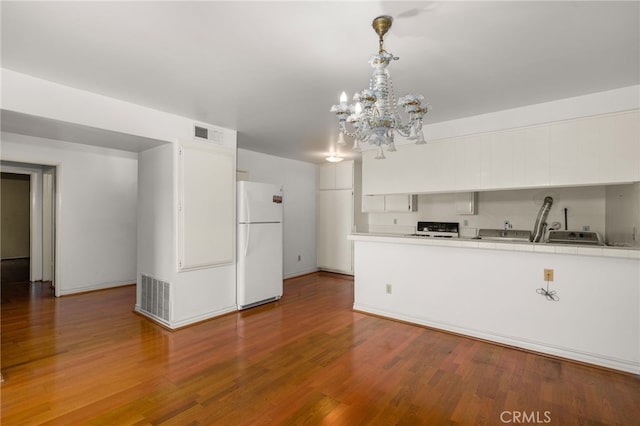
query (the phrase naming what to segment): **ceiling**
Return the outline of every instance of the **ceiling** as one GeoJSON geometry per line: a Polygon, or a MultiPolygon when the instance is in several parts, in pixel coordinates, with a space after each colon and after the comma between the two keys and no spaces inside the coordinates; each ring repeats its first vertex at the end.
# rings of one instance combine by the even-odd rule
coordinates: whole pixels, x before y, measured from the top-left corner
{"type": "MultiPolygon", "coordinates": [[[[433,108],[424,121],[428,124],[559,99],[640,84],[640,1],[472,2],[289,1],[103,2],[23,2],[1,1],[2,67],[15,71],[238,131],[238,147],[313,163],[322,162],[337,136],[337,120],[329,110],[344,89],[350,96],[367,86],[371,70],[367,61],[377,50],[377,36],[370,26],[373,18],[384,13],[394,17],[394,24],[385,38],[385,49],[401,59],[389,66],[397,95],[421,92],[433,108]]],[[[13,128],[29,127],[23,122],[13,128]]]]}

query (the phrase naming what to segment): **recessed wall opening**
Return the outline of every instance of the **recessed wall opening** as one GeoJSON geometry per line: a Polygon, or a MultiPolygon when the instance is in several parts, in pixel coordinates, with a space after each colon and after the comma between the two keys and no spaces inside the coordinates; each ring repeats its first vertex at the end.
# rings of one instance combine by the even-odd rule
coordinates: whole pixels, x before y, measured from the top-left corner
{"type": "Polygon", "coordinates": [[[11,173],[1,172],[1,183],[0,195],[1,203],[0,213],[1,225],[1,240],[0,244],[1,264],[0,278],[3,284],[18,282],[25,282],[30,281],[30,178],[28,174],[11,173]]]}
{"type": "Polygon", "coordinates": [[[56,167],[42,165],[2,161],[0,165],[1,175],[1,245],[0,254],[2,265],[0,276],[3,285],[11,284],[20,288],[24,283],[24,290],[36,283],[48,290],[55,289],[55,263],[56,167]]]}

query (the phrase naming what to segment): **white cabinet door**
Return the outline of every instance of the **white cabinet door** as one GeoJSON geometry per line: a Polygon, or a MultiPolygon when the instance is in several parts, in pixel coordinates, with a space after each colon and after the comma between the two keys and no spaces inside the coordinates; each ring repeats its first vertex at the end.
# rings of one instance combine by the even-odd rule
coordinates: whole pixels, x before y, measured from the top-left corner
{"type": "Polygon", "coordinates": [[[319,165],[319,189],[323,190],[344,189],[353,189],[354,169],[354,161],[344,161],[340,163],[319,165]]]}
{"type": "Polygon", "coordinates": [[[458,138],[455,142],[455,150],[457,162],[453,168],[455,175],[455,189],[477,189],[481,188],[482,165],[482,146],[478,138],[468,137],[458,138]]]}
{"type": "MultiPolygon", "coordinates": [[[[550,171],[549,160],[550,154],[549,131],[549,126],[538,126],[522,130],[519,135],[520,147],[522,158],[522,168],[524,173],[522,186],[527,187],[536,187],[549,185],[549,177],[550,171]]],[[[514,168],[514,175],[517,173],[514,168]]]]}
{"type": "Polygon", "coordinates": [[[549,166],[550,182],[551,186],[564,185],[604,184],[639,181],[640,177],[640,112],[634,111],[560,123],[549,126],[549,166]]]}
{"type": "Polygon", "coordinates": [[[475,204],[476,192],[465,192],[463,193],[455,193],[455,206],[456,214],[463,215],[475,215],[475,204]]]}
{"type": "Polygon", "coordinates": [[[385,195],[366,195],[362,197],[362,212],[366,213],[385,212],[385,195]]]}
{"type": "Polygon", "coordinates": [[[317,234],[317,262],[319,267],[330,265],[333,263],[333,232],[334,196],[333,191],[319,191],[318,198],[317,234]]]}
{"type": "Polygon", "coordinates": [[[491,135],[492,144],[491,171],[491,175],[492,187],[496,189],[508,188],[512,187],[513,177],[513,165],[515,132],[498,132],[491,135]]]}
{"type": "Polygon", "coordinates": [[[414,197],[410,195],[406,194],[399,194],[395,195],[385,195],[385,211],[388,212],[405,212],[403,213],[414,211],[414,206],[412,200],[414,197]]]}
{"type": "Polygon", "coordinates": [[[367,213],[396,212],[402,213],[413,212],[417,210],[417,195],[401,194],[394,194],[392,195],[366,195],[362,197],[362,212],[367,213]]]}
{"type": "Polygon", "coordinates": [[[507,133],[511,147],[511,181],[506,183],[508,187],[519,188],[547,186],[549,183],[549,126],[544,125],[520,129],[507,133]]]}
{"type": "Polygon", "coordinates": [[[549,143],[550,147],[549,166],[549,179],[552,186],[566,185],[572,183],[578,167],[577,157],[578,149],[578,134],[576,121],[569,121],[567,122],[559,123],[549,126],[549,143]]]}
{"type": "Polygon", "coordinates": [[[605,182],[630,182],[640,180],[640,110],[628,113],[612,115],[600,118],[600,131],[603,136],[600,142],[600,168],[605,182]]]}
{"type": "Polygon", "coordinates": [[[234,253],[235,219],[235,159],[232,150],[200,142],[181,142],[179,148],[178,179],[178,225],[177,229],[178,247],[178,271],[210,267],[232,263],[234,253]]]}
{"type": "Polygon", "coordinates": [[[317,254],[317,263],[319,268],[327,270],[351,274],[353,273],[352,258],[352,243],[347,237],[352,232],[353,222],[353,190],[328,190],[326,191],[319,191],[318,202],[317,254]]]}
{"type": "Polygon", "coordinates": [[[353,216],[353,194],[351,190],[336,190],[334,202],[335,222],[334,231],[334,252],[332,268],[338,271],[349,273],[353,273],[352,246],[352,242],[348,239],[348,235],[352,232],[353,216]]]}
{"type": "Polygon", "coordinates": [[[333,164],[320,165],[319,170],[318,181],[320,190],[324,190],[335,189],[335,165],[333,164]]]}
{"type": "Polygon", "coordinates": [[[335,164],[335,189],[352,189],[354,181],[354,161],[343,161],[343,162],[335,164]]]}
{"type": "Polygon", "coordinates": [[[493,188],[493,174],[492,170],[493,164],[493,144],[490,135],[480,135],[474,138],[480,146],[480,163],[481,167],[480,180],[480,188],[485,189],[493,188]]]}
{"type": "Polygon", "coordinates": [[[607,144],[601,133],[600,120],[596,119],[579,120],[577,129],[578,135],[577,166],[574,170],[573,181],[574,184],[588,184],[602,182],[603,174],[600,165],[600,155],[603,151],[602,146],[607,144]]]}

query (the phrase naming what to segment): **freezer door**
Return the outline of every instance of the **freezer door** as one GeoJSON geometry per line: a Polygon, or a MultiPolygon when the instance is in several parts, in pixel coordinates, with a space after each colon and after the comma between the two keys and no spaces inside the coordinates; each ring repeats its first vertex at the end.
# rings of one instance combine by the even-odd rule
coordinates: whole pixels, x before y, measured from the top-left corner
{"type": "Polygon", "coordinates": [[[282,193],[282,187],[279,185],[242,181],[238,183],[237,199],[238,198],[238,223],[263,222],[281,222],[283,214],[282,193]]]}
{"type": "Polygon", "coordinates": [[[281,297],[283,289],[283,236],[281,223],[262,223],[260,224],[238,224],[238,231],[237,284],[237,305],[241,308],[267,299],[281,297]]]}

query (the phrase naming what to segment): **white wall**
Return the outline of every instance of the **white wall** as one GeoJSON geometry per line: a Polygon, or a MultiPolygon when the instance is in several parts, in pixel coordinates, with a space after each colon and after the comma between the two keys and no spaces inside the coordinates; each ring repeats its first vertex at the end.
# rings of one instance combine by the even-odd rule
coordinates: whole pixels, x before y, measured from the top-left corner
{"type": "Polygon", "coordinates": [[[237,169],[248,173],[248,181],[282,184],[284,189],[284,277],[286,278],[316,271],[316,192],[317,166],[313,164],[264,154],[246,150],[238,149],[237,169]],[[298,262],[298,254],[301,260],[298,262]]]}
{"type": "Polygon", "coordinates": [[[131,103],[29,76],[3,68],[1,72],[2,86],[2,109],[96,128],[114,131],[126,134],[167,141],[173,141],[181,137],[191,137],[193,120],[187,118],[155,110],[131,103]]]}
{"type": "Polygon", "coordinates": [[[640,247],[640,212],[640,183],[621,185],[610,186],[606,188],[606,214],[607,244],[622,246],[640,247]]]}
{"type": "MultiPolygon", "coordinates": [[[[136,281],[136,251],[144,253],[145,259],[140,271],[171,282],[172,318],[169,327],[179,327],[224,313],[235,308],[235,265],[229,265],[181,273],[176,273],[176,197],[177,161],[173,153],[157,162],[153,160],[147,165],[147,155],[141,154],[141,165],[146,170],[142,176],[157,176],[157,180],[146,180],[140,189],[144,191],[156,191],[158,199],[143,200],[143,205],[138,204],[139,208],[150,209],[157,208],[166,209],[163,220],[137,234],[138,251],[136,248],[136,198],[126,198],[111,201],[112,206],[133,205],[133,229],[122,223],[123,229],[127,229],[126,237],[122,236],[123,242],[135,241],[132,250],[126,250],[129,261],[133,262],[133,274],[129,267],[121,272],[128,282],[136,281]],[[167,262],[167,252],[172,257],[167,262]]],[[[169,142],[158,150],[174,150],[177,141],[192,139],[194,120],[51,82],[8,70],[2,68],[2,110],[15,112],[122,134],[169,142]]],[[[76,210],[64,215],[65,227],[59,227],[60,240],[69,245],[58,251],[64,258],[58,256],[58,282],[65,282],[70,291],[78,291],[78,286],[86,286],[86,279],[76,274],[92,267],[94,276],[112,268],[109,257],[98,255],[104,250],[99,239],[93,241],[94,247],[85,245],[86,236],[67,231],[66,227],[74,221],[82,227],[97,225],[91,218],[105,214],[98,211],[106,204],[93,194],[86,194],[93,205],[85,205],[83,197],[87,191],[80,188],[87,182],[86,176],[98,175],[95,180],[113,178],[119,183],[130,180],[128,171],[122,179],[118,177],[120,165],[107,161],[102,165],[90,161],[78,164],[72,180],[67,177],[67,166],[63,165],[59,170],[64,182],[60,196],[75,203],[76,210]],[[82,265],[83,258],[77,259],[66,254],[73,245],[80,245],[92,262],[82,265]]],[[[19,162],[59,165],[51,160],[60,154],[46,149],[30,149],[19,162]]],[[[215,128],[223,133],[224,145],[236,152],[236,132],[229,129],[215,128]]],[[[65,163],[90,149],[82,145],[76,145],[77,154],[70,150],[65,157],[65,163]]],[[[122,153],[123,158],[132,155],[138,154],[122,153]]],[[[104,282],[114,277],[101,277],[104,282]]],[[[139,273],[136,282],[141,285],[139,273]]],[[[3,139],[3,158],[5,147],[3,139]]]]}
{"type": "Polygon", "coordinates": [[[6,133],[2,133],[2,160],[58,166],[57,192],[59,209],[57,237],[58,241],[56,283],[61,295],[133,283],[136,279],[136,237],[137,159],[137,154],[128,152],[88,146],[67,142],[6,133]]]}
{"type": "Polygon", "coordinates": [[[414,213],[369,213],[369,232],[376,232],[399,232],[416,231],[407,228],[415,227],[417,221],[436,221],[459,222],[462,232],[474,232],[481,228],[502,228],[504,220],[510,220],[513,229],[526,230],[533,230],[536,218],[546,196],[552,196],[554,202],[547,218],[547,223],[560,222],[564,230],[564,208],[567,207],[568,227],[572,230],[582,230],[584,226],[589,226],[591,231],[595,231],[605,235],[605,186],[579,187],[545,189],[491,191],[477,193],[476,204],[476,215],[460,215],[455,212],[455,193],[418,195],[418,211],[414,213]],[[397,225],[393,225],[396,218],[397,225]]]}

